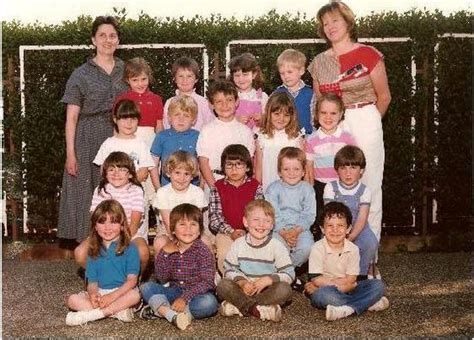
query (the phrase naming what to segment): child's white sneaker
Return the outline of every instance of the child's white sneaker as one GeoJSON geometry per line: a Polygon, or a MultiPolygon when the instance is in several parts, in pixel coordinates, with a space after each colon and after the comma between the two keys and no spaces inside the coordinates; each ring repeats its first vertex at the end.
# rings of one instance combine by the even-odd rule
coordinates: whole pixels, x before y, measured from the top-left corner
{"type": "Polygon", "coordinates": [[[260,314],[260,319],[263,320],[270,320],[276,322],[280,322],[282,318],[282,311],[280,305],[258,305],[256,307],[260,314]]]}
{"type": "Polygon", "coordinates": [[[354,313],[354,309],[346,305],[340,306],[327,305],[326,312],[326,320],[331,321],[333,321],[344,318],[354,313]]]}
{"type": "Polygon", "coordinates": [[[184,330],[190,325],[192,318],[190,314],[186,312],[181,312],[183,313],[179,313],[175,316],[173,318],[172,322],[178,329],[183,330],[184,330]]]}
{"type": "Polygon", "coordinates": [[[223,301],[220,306],[219,309],[219,313],[224,316],[231,316],[238,315],[242,317],[243,315],[236,306],[227,301],[223,301]]]}
{"type": "Polygon", "coordinates": [[[375,303],[375,304],[368,308],[369,311],[382,311],[388,308],[389,306],[389,301],[387,297],[383,296],[380,300],[375,303]]]}
{"type": "Polygon", "coordinates": [[[90,321],[94,321],[103,318],[104,316],[103,312],[99,309],[94,309],[92,310],[82,311],[72,312],[68,312],[65,322],[66,322],[66,325],[71,326],[83,325],[90,321]]]}
{"type": "Polygon", "coordinates": [[[132,322],[134,317],[133,312],[131,308],[127,308],[121,311],[120,311],[113,316],[115,318],[123,322],[132,322]]]}

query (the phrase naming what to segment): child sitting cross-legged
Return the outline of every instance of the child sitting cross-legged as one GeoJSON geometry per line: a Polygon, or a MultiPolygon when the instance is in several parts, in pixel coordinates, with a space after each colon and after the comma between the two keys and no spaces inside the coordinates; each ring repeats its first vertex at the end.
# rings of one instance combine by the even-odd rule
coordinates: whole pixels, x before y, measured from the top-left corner
{"type": "Polygon", "coordinates": [[[214,256],[206,245],[202,242],[200,237],[204,229],[202,212],[198,207],[185,203],[177,206],[170,212],[170,229],[175,238],[169,241],[157,255],[155,259],[155,273],[158,283],[152,282],[147,282],[141,285],[140,289],[143,299],[149,305],[142,309],[140,316],[148,320],[162,317],[182,330],[186,329],[193,318],[202,319],[214,315],[217,311],[218,304],[214,292],[215,263],[214,256]],[[170,286],[164,286],[167,282],[170,286]]]}
{"type": "Polygon", "coordinates": [[[224,264],[225,278],[220,281],[217,287],[217,294],[223,301],[220,308],[220,313],[225,316],[239,315],[252,316],[265,320],[269,320],[277,322],[281,321],[281,306],[289,301],[292,296],[292,290],[290,284],[294,279],[294,268],[290,259],[288,251],[282,243],[270,235],[275,221],[275,211],[270,203],[262,199],[249,202],[245,208],[243,221],[248,232],[246,236],[235,240],[227,254],[224,264]]]}
{"type": "Polygon", "coordinates": [[[310,297],[312,305],[317,308],[326,309],[326,319],[332,321],[343,318],[355,313],[360,314],[366,310],[373,311],[381,311],[389,307],[389,300],[384,295],[384,284],[380,279],[356,281],[359,274],[359,248],[346,238],[351,229],[352,217],[349,208],[340,202],[330,202],[325,205],[321,217],[321,227],[324,237],[313,245],[309,259],[309,273],[310,281],[305,284],[305,291],[310,297]]]}

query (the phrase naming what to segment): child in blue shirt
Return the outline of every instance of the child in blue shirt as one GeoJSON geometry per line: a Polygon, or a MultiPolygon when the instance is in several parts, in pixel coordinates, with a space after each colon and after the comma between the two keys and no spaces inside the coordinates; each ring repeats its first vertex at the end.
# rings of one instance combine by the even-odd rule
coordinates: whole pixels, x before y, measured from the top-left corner
{"type": "Polygon", "coordinates": [[[270,184],[265,193],[265,197],[273,206],[276,212],[275,225],[273,236],[284,244],[290,252],[290,256],[294,266],[298,267],[304,264],[308,259],[311,247],[314,242],[310,228],[315,219],[316,213],[316,203],[314,189],[308,182],[301,180],[305,174],[305,169],[306,159],[304,151],[295,147],[285,147],[280,152],[278,156],[278,171],[281,179],[270,184]]]}
{"type": "Polygon", "coordinates": [[[133,313],[130,308],[140,302],[140,294],[136,288],[140,266],[140,261],[138,251],[135,245],[130,242],[130,233],[125,212],[120,203],[115,200],[105,200],[98,205],[91,216],[91,230],[89,238],[89,247],[86,267],[87,291],[72,295],[68,298],[67,305],[73,311],[68,313],[66,319],[66,324],[70,326],[80,325],[107,317],[114,317],[124,322],[131,322],[133,318],[133,313]]]}

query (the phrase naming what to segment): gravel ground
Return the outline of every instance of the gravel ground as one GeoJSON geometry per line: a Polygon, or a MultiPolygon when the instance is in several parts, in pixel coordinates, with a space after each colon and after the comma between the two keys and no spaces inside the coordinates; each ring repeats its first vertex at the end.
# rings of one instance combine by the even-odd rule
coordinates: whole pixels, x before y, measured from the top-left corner
{"type": "Polygon", "coordinates": [[[471,270],[471,253],[401,253],[397,254],[382,254],[380,263],[387,287],[387,295],[391,304],[388,310],[381,312],[367,312],[360,316],[348,318],[334,322],[325,321],[324,312],[314,309],[303,295],[295,293],[292,304],[285,309],[282,323],[265,322],[252,318],[226,318],[219,315],[208,320],[194,321],[186,331],[179,331],[164,320],[145,321],[137,318],[132,324],[126,324],[114,319],[107,319],[76,327],[67,327],[64,322],[67,311],[64,303],[67,296],[80,290],[83,284],[76,274],[77,266],[71,261],[20,261],[16,259],[3,259],[2,337],[141,337],[179,338],[188,337],[215,338],[236,338],[253,337],[268,338],[341,336],[372,338],[410,336],[431,337],[436,336],[470,338],[474,337],[473,284],[471,270]]]}

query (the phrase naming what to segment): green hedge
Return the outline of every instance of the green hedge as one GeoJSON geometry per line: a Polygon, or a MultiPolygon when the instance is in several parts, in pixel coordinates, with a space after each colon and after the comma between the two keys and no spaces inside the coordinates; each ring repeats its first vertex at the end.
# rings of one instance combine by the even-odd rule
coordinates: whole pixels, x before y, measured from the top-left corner
{"type": "MultiPolygon", "coordinates": [[[[438,42],[437,35],[447,32],[471,32],[472,13],[463,11],[447,16],[438,13],[415,10],[404,13],[386,12],[357,19],[359,37],[410,37],[412,41],[405,43],[378,43],[373,45],[384,53],[393,100],[384,122],[386,161],[384,181],[384,221],[388,226],[412,225],[412,208],[418,209],[417,230],[420,226],[421,198],[425,195],[438,200],[440,220],[450,220],[470,215],[471,189],[471,165],[472,39],[443,39],[440,45],[439,61],[439,113],[433,111],[434,73],[434,46],[438,42]],[[427,73],[418,72],[416,90],[410,75],[412,55],[420,71],[427,62],[427,73]],[[416,129],[411,128],[412,119],[417,121],[416,129]],[[428,144],[422,145],[424,134],[427,138],[428,144]],[[428,162],[428,167],[423,168],[423,161],[428,162]]],[[[5,111],[5,128],[11,132],[18,151],[22,136],[27,143],[25,166],[27,170],[26,187],[29,199],[30,222],[38,228],[56,226],[58,199],[64,163],[64,127],[65,109],[59,102],[67,79],[73,70],[93,54],[91,50],[70,51],[28,51],[25,60],[26,88],[26,118],[20,116],[19,89],[12,93],[3,88],[5,111]]],[[[224,71],[224,49],[229,41],[239,39],[299,39],[316,37],[316,28],[313,18],[276,13],[272,11],[262,17],[239,20],[215,15],[208,18],[195,17],[191,19],[159,19],[143,14],[136,20],[128,19],[123,11],[118,11],[122,28],[121,44],[162,43],[201,43],[206,45],[211,61],[211,71],[219,64],[219,71],[224,71]]],[[[23,24],[16,22],[2,22],[3,34],[3,75],[7,74],[7,59],[13,58],[18,76],[18,46],[23,45],[63,45],[88,44],[92,17],[81,16],[74,21],[66,21],[59,25],[23,24]]],[[[164,50],[142,49],[138,50],[118,50],[118,56],[125,59],[135,56],[143,56],[150,62],[156,79],[151,89],[166,98],[174,94],[169,67],[178,55],[187,54],[202,63],[201,52],[196,50],[164,50]]],[[[280,82],[274,63],[278,54],[290,45],[236,46],[231,48],[232,55],[246,51],[255,53],[266,77],[265,89],[269,94],[280,82]]],[[[291,46],[304,52],[310,60],[326,47],[322,44],[291,46]]],[[[14,189],[8,170],[4,179],[10,197],[18,197],[18,178],[14,189]]],[[[20,164],[19,152],[6,159],[6,170],[13,169],[20,164]]],[[[307,73],[303,79],[312,83],[307,73]]]]}

